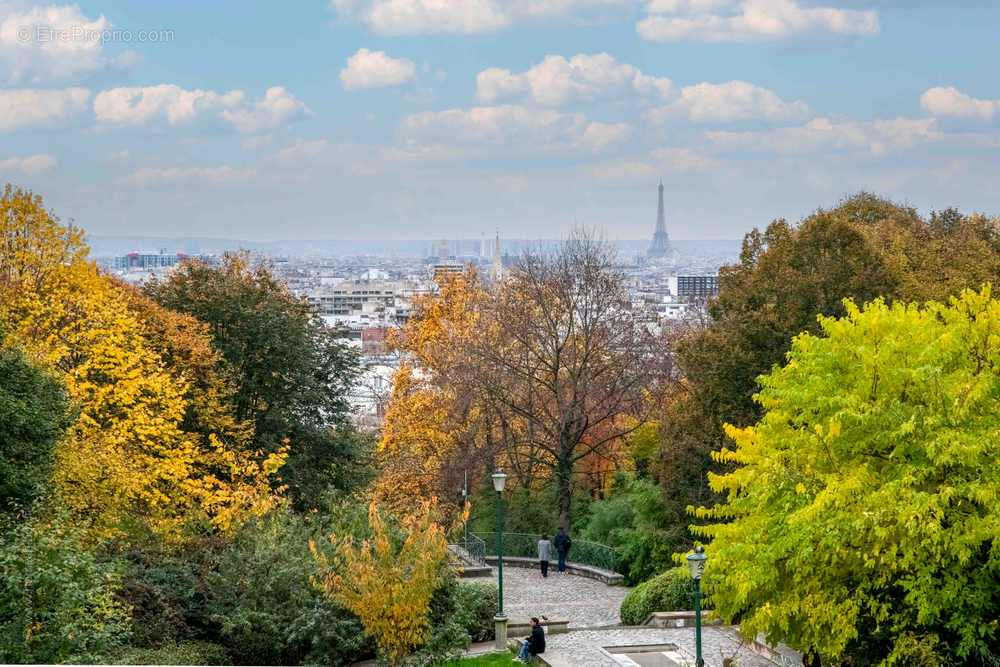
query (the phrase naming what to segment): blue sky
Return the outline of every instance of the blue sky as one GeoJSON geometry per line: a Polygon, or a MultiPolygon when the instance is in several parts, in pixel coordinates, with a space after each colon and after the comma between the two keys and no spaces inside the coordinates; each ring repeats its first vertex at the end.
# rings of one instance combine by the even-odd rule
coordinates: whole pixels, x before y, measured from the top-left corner
{"type": "Polygon", "coordinates": [[[281,3],[176,0],[53,4],[0,0],[0,181],[24,185],[42,194],[56,213],[95,234],[228,237],[249,239],[478,238],[497,229],[507,238],[559,238],[575,225],[599,227],[610,238],[647,238],[653,231],[657,179],[665,181],[669,233],[681,239],[737,238],[779,216],[794,220],[863,188],[927,209],[948,207],[1000,214],[1000,77],[998,73],[1000,10],[990,1],[822,0],[322,0],[281,3]]]}

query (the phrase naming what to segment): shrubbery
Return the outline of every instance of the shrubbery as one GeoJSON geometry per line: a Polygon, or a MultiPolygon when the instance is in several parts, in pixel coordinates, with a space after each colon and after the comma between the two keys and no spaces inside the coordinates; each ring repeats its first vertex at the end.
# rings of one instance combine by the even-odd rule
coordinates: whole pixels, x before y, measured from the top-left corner
{"type": "Polygon", "coordinates": [[[83,547],[78,533],[59,517],[51,520],[2,526],[0,545],[0,663],[100,662],[101,658],[123,645],[129,637],[130,625],[128,610],[114,595],[119,581],[118,563],[101,561],[83,547]]]}
{"type": "Polygon", "coordinates": [[[373,650],[363,636],[363,627],[354,615],[328,600],[312,585],[311,580],[318,572],[308,547],[309,540],[324,531],[320,523],[284,510],[246,525],[217,555],[215,566],[205,578],[204,617],[215,626],[219,642],[227,649],[237,664],[298,664],[304,662],[340,665],[352,662],[373,650]]]}
{"type": "Polygon", "coordinates": [[[620,559],[617,570],[624,575],[627,585],[637,585],[672,565],[672,554],[686,544],[686,524],[669,520],[663,497],[663,490],[649,479],[634,479],[620,474],[608,498],[590,504],[587,523],[580,535],[585,539],[610,546],[618,550],[620,559]]]}
{"type": "Polygon", "coordinates": [[[634,588],[624,599],[619,610],[624,625],[641,625],[649,615],[655,612],[688,610],[693,607],[693,583],[686,569],[682,567],[675,567],[634,588]]]}
{"type": "Polygon", "coordinates": [[[457,658],[470,643],[491,640],[494,636],[493,619],[496,613],[498,601],[496,587],[488,584],[473,584],[461,582],[450,574],[433,594],[430,606],[430,634],[424,646],[409,660],[407,664],[423,665],[438,664],[441,659],[457,658]]]}
{"type": "Polygon", "coordinates": [[[225,649],[218,644],[202,641],[186,640],[188,641],[169,642],[154,648],[139,648],[131,647],[116,654],[108,660],[108,664],[137,665],[231,665],[232,663],[225,649]]]}

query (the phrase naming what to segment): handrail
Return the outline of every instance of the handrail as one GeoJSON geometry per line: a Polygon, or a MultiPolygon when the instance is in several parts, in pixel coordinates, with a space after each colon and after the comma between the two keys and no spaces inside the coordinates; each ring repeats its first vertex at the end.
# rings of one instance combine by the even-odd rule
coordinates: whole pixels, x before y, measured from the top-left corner
{"type": "MultiPolygon", "coordinates": [[[[590,566],[617,573],[617,567],[620,562],[620,555],[616,549],[606,545],[579,539],[573,539],[569,554],[568,561],[590,566]]],[[[542,537],[538,534],[514,533],[504,532],[504,556],[516,557],[537,558],[537,543],[542,537]]],[[[495,540],[495,533],[470,533],[470,539],[474,536],[487,544],[492,544],[495,540]]]]}
{"type": "Polygon", "coordinates": [[[471,533],[458,540],[454,544],[463,550],[473,564],[482,565],[486,565],[486,544],[484,540],[474,534],[471,533]]]}

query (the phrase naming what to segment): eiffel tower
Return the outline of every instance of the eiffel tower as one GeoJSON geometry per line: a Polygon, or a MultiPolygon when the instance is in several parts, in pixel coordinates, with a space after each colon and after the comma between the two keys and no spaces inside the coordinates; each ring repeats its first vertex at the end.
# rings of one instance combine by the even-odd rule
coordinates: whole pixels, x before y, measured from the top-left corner
{"type": "Polygon", "coordinates": [[[647,254],[651,258],[660,258],[667,257],[670,253],[670,243],[668,234],[666,230],[664,206],[664,187],[661,179],[659,186],[658,212],[656,228],[651,245],[647,254]]]}

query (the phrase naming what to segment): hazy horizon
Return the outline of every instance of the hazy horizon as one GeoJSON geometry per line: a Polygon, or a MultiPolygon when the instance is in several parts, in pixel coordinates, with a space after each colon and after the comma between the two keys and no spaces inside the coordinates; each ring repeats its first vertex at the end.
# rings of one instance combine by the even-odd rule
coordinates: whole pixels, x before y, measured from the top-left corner
{"type": "Polygon", "coordinates": [[[563,237],[574,225],[603,228],[609,238],[650,238],[655,224],[657,182],[664,180],[668,231],[673,238],[734,239],[777,218],[797,219],[863,189],[927,210],[956,206],[964,211],[999,212],[1000,92],[994,70],[1000,7],[915,0],[714,0],[710,2],[637,2],[633,0],[331,0],[278,4],[124,2],[95,0],[44,5],[27,0],[0,0],[0,178],[42,194],[48,207],[96,235],[163,235],[264,239],[492,237],[563,237]]]}

